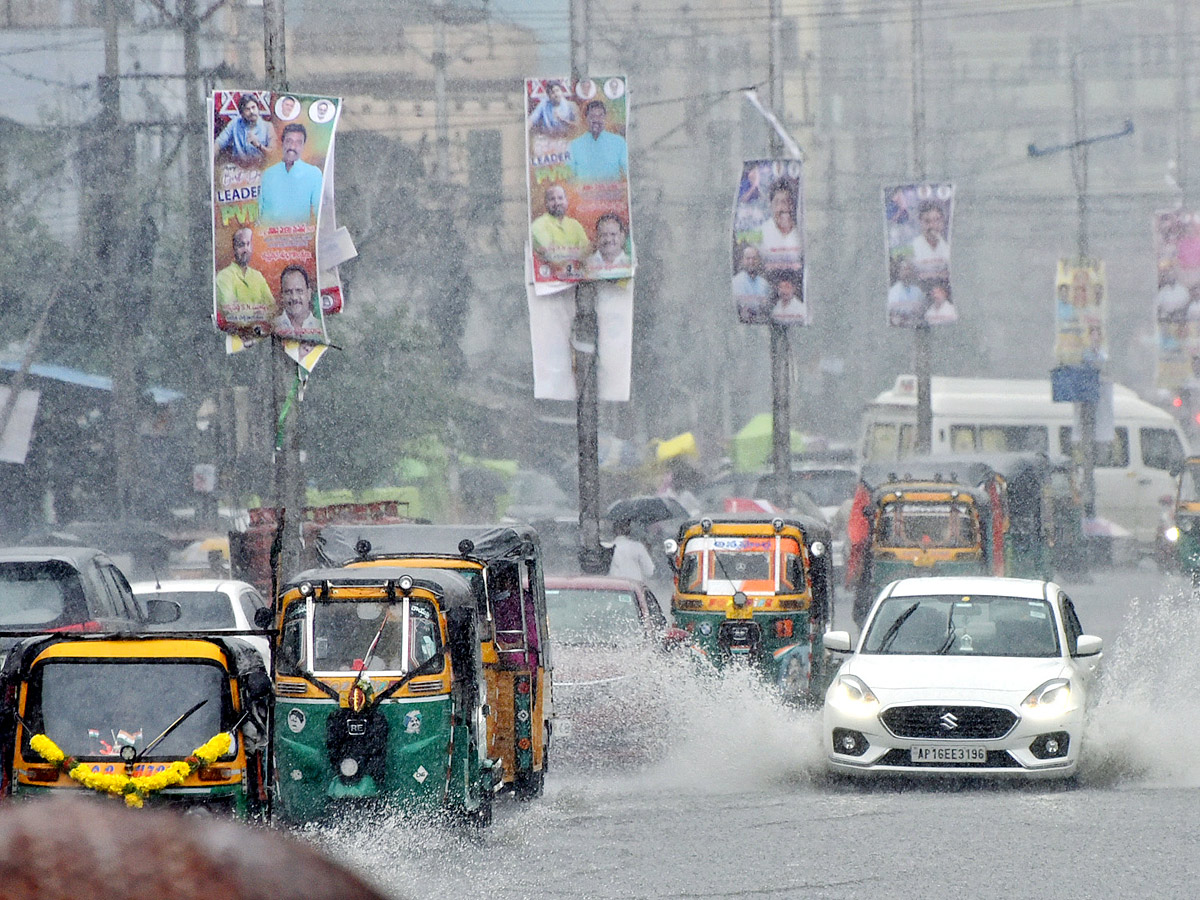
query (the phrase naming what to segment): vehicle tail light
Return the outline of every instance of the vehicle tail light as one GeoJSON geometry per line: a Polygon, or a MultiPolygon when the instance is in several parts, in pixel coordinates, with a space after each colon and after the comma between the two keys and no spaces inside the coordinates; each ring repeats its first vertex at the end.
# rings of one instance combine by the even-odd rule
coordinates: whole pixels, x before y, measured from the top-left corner
{"type": "Polygon", "coordinates": [[[776,637],[783,638],[789,638],[793,636],[793,621],[790,619],[780,619],[775,622],[775,631],[776,637]]]}

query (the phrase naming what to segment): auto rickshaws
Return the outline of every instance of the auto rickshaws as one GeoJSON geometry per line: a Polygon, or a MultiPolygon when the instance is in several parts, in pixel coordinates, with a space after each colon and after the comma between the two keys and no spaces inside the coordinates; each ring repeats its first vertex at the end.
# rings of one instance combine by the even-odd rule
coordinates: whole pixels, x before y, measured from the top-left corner
{"type": "Polygon", "coordinates": [[[480,618],[479,638],[491,713],[488,718],[488,756],[502,762],[502,787],[524,800],[542,794],[552,734],[552,659],[546,611],[543,565],[537,531],[528,526],[402,525],[330,525],[320,531],[317,550],[328,564],[353,567],[392,566],[448,569],[468,579],[480,618]]]}
{"type": "Polygon", "coordinates": [[[282,588],[277,608],[278,640],[275,657],[275,750],[278,814],[289,822],[306,822],[341,811],[356,801],[381,801],[415,813],[442,813],[483,826],[491,822],[495,761],[488,757],[485,720],[489,700],[479,650],[479,616],[468,581],[453,572],[416,568],[319,568],[298,574],[282,588]]]}
{"type": "Polygon", "coordinates": [[[9,652],[0,675],[0,795],[29,799],[67,791],[89,791],[123,798],[128,807],[159,806],[227,813],[242,818],[269,818],[268,770],[271,684],[261,657],[253,647],[238,637],[53,634],[24,639],[9,652]]]}
{"type": "Polygon", "coordinates": [[[822,638],[830,620],[832,589],[829,529],[822,521],[807,518],[753,514],[729,514],[689,520],[681,525],[677,539],[663,543],[676,577],[671,604],[675,625],[688,633],[694,646],[719,668],[737,660],[757,668],[767,682],[778,687],[785,699],[795,703],[822,696],[828,675],[822,638]]]}
{"type": "Polygon", "coordinates": [[[850,553],[847,565],[847,585],[855,590],[853,612],[855,621],[861,623],[879,589],[896,579],[924,575],[1006,574],[1005,535],[1009,525],[1004,478],[984,461],[916,457],[883,467],[876,464],[864,465],[849,520],[850,553]]]}
{"type": "Polygon", "coordinates": [[[1186,459],[1178,475],[1173,524],[1166,529],[1165,538],[1174,549],[1174,560],[1183,572],[1190,575],[1194,584],[1200,583],[1200,457],[1193,456],[1186,459]]]}

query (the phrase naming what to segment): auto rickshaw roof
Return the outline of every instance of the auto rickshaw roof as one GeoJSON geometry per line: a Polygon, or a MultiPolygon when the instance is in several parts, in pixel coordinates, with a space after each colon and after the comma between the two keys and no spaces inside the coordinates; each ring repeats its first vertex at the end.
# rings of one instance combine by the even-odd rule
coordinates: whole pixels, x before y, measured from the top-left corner
{"type": "Polygon", "coordinates": [[[340,565],[363,558],[370,559],[425,556],[470,559],[485,563],[519,554],[526,542],[531,542],[536,549],[539,545],[537,531],[529,525],[518,524],[501,526],[487,525],[353,524],[349,525],[329,525],[322,528],[317,538],[318,555],[330,565],[340,565]],[[371,549],[365,558],[359,555],[355,547],[360,540],[370,541],[371,549]],[[463,541],[470,541],[473,547],[465,554],[459,549],[463,541]]]}
{"type": "Polygon", "coordinates": [[[312,583],[315,587],[319,584],[328,582],[332,588],[377,587],[404,577],[413,578],[413,586],[433,593],[444,608],[465,606],[475,609],[475,601],[468,582],[461,574],[445,569],[390,566],[371,566],[350,568],[317,568],[304,571],[292,577],[280,588],[281,595],[297,588],[304,582],[312,583]]]}
{"type": "Polygon", "coordinates": [[[689,530],[700,527],[704,520],[709,520],[715,525],[724,524],[747,525],[762,525],[770,528],[776,520],[780,520],[784,527],[794,527],[801,531],[806,541],[810,543],[815,540],[822,540],[828,543],[830,539],[830,529],[826,523],[816,518],[792,514],[740,513],[726,513],[718,515],[709,515],[688,519],[680,525],[677,539],[681,542],[689,530]]]}
{"type": "Polygon", "coordinates": [[[976,456],[937,456],[912,457],[885,463],[863,463],[860,479],[872,489],[912,482],[951,484],[974,489],[991,478],[999,472],[986,461],[976,456]]]}

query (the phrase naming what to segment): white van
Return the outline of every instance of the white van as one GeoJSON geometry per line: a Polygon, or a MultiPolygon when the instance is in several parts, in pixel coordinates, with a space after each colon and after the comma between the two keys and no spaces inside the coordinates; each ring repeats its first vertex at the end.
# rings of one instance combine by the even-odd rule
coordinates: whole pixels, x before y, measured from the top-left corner
{"type": "MultiPolygon", "coordinates": [[[[1131,389],[1114,384],[1111,422],[1098,408],[1095,474],[1096,515],[1130,532],[1139,544],[1153,546],[1165,512],[1173,506],[1175,482],[1172,472],[1186,458],[1186,441],[1176,420],[1165,411],[1140,399],[1131,389]]],[[[1076,424],[1076,404],[1052,401],[1050,380],[931,377],[932,452],[957,454],[1015,451],[1043,451],[1070,456],[1076,424]]],[[[867,462],[884,462],[912,455],[916,437],[916,377],[901,374],[892,389],[879,394],[863,413],[862,459],[867,462]]]]}

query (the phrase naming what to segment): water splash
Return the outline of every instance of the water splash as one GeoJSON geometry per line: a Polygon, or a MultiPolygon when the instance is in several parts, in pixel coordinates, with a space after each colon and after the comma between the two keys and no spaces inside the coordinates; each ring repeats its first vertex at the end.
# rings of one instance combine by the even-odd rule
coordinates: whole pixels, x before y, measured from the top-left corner
{"type": "Polygon", "coordinates": [[[1113,785],[1132,780],[1190,788],[1200,785],[1200,744],[1195,739],[1195,723],[1200,717],[1200,697],[1196,689],[1200,679],[1200,600],[1187,587],[1146,601],[1136,597],[1131,603],[1118,639],[1106,648],[1097,687],[1099,696],[1088,721],[1079,779],[1087,785],[1113,785]]]}

